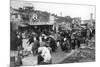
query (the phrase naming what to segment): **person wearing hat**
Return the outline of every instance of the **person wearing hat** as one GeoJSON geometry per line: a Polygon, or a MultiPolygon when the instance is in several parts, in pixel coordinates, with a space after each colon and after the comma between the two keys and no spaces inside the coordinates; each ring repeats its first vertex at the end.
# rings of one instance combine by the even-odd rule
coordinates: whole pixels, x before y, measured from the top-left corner
{"type": "Polygon", "coordinates": [[[71,48],[74,49],[75,49],[75,35],[73,33],[71,36],[71,48]]]}
{"type": "Polygon", "coordinates": [[[40,44],[37,37],[34,36],[33,38],[34,42],[32,48],[32,50],[33,54],[37,54],[37,51],[40,46],[40,44]]]}

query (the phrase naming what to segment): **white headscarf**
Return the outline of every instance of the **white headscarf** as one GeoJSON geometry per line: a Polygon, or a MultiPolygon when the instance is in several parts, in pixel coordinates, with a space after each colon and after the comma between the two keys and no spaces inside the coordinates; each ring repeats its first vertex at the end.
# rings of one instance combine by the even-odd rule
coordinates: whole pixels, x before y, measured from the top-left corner
{"type": "Polygon", "coordinates": [[[44,58],[44,62],[50,62],[51,58],[50,50],[46,47],[39,47],[38,50],[38,52],[41,52],[41,56],[44,58]]]}

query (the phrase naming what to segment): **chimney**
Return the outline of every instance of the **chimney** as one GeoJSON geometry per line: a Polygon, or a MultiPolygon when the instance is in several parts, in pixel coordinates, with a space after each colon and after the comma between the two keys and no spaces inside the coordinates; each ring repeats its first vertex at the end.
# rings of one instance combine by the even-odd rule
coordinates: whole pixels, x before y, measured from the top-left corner
{"type": "Polygon", "coordinates": [[[91,13],[90,16],[90,22],[91,20],[90,24],[93,25],[93,13],[91,13]]]}
{"type": "Polygon", "coordinates": [[[90,18],[92,21],[93,17],[93,13],[90,14],[90,18]]]}

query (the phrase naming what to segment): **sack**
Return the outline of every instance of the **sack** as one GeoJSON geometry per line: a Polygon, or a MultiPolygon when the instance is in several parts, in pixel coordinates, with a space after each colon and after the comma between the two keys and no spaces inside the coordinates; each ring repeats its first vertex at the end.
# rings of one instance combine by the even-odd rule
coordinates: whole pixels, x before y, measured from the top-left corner
{"type": "Polygon", "coordinates": [[[18,66],[22,65],[22,60],[20,56],[16,56],[18,57],[15,57],[15,61],[17,67],[18,66]]]}

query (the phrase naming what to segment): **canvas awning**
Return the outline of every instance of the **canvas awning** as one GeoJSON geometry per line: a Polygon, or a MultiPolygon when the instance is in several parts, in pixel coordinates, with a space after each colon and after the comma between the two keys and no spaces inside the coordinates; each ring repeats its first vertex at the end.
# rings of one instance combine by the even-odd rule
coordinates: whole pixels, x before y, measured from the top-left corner
{"type": "Polygon", "coordinates": [[[53,25],[53,23],[45,22],[34,22],[30,23],[27,24],[31,25],[53,25]]]}

